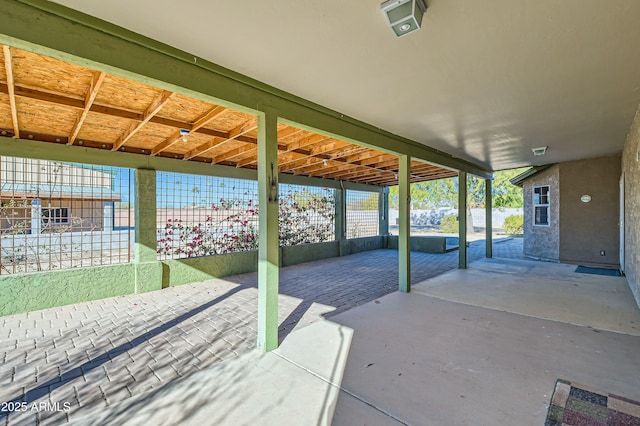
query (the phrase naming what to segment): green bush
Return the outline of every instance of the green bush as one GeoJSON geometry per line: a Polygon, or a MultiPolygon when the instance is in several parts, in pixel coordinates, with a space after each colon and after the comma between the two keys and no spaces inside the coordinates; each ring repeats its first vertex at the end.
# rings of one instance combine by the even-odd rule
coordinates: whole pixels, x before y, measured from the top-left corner
{"type": "Polygon", "coordinates": [[[504,229],[508,234],[515,235],[523,234],[524,216],[522,215],[512,215],[505,218],[504,225],[504,229]]]}
{"type": "Polygon", "coordinates": [[[440,227],[443,232],[448,233],[457,233],[459,229],[457,216],[453,215],[449,215],[451,216],[446,216],[442,218],[440,227]]]}

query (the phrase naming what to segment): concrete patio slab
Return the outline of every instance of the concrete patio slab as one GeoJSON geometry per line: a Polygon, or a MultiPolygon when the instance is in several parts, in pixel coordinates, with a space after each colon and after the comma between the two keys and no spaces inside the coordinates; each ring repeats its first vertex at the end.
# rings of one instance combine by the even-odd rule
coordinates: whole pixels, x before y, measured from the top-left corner
{"type": "MultiPolygon", "coordinates": [[[[78,424],[112,424],[125,419],[130,424],[160,424],[193,423],[289,425],[310,424],[356,425],[390,425],[395,424],[440,425],[516,424],[526,426],[543,424],[556,379],[561,378],[636,400],[640,399],[640,361],[636,356],[640,349],[640,337],[619,332],[612,332],[431,297],[420,293],[405,294],[397,292],[290,333],[278,350],[268,354],[251,353],[225,362],[137,397],[133,397],[103,411],[78,420],[78,424]]],[[[578,287],[581,293],[594,292],[590,287],[578,287]]],[[[486,268],[501,268],[496,262],[486,268]]]]}
{"type": "Polygon", "coordinates": [[[606,330],[640,336],[640,311],[635,304],[633,296],[624,277],[614,277],[575,273],[576,266],[563,264],[512,259],[485,259],[473,262],[467,270],[454,270],[414,285],[412,291],[417,294],[422,294],[447,300],[573,324],[587,326],[600,330],[606,330]]]}
{"type": "MultiPolygon", "coordinates": [[[[637,356],[640,346],[640,337],[593,329],[448,301],[417,294],[394,293],[364,306],[333,317],[332,321],[353,329],[353,338],[342,382],[342,388],[410,425],[459,425],[500,424],[543,425],[551,393],[557,378],[572,380],[634,399],[640,399],[640,361],[637,356]]],[[[296,359],[301,365],[305,365],[305,359],[296,359]]],[[[298,333],[312,332],[310,327],[298,333]]]]}

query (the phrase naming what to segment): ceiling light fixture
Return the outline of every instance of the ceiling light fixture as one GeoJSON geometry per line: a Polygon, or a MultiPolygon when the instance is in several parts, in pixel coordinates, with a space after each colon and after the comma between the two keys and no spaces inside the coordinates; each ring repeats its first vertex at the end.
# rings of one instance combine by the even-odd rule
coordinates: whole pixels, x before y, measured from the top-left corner
{"type": "Polygon", "coordinates": [[[327,166],[328,160],[327,159],[323,159],[323,165],[326,166],[327,166]]]}
{"type": "Polygon", "coordinates": [[[183,143],[186,143],[188,140],[189,130],[185,129],[180,129],[180,133],[182,140],[183,143]]]}
{"type": "Polygon", "coordinates": [[[390,26],[397,37],[401,37],[414,31],[420,28],[423,15],[426,11],[427,7],[423,0],[388,0],[381,4],[381,9],[385,15],[390,26]]]}
{"type": "Polygon", "coordinates": [[[532,151],[535,156],[540,156],[545,155],[546,151],[548,147],[547,146],[543,146],[543,147],[532,148],[532,151]]]}

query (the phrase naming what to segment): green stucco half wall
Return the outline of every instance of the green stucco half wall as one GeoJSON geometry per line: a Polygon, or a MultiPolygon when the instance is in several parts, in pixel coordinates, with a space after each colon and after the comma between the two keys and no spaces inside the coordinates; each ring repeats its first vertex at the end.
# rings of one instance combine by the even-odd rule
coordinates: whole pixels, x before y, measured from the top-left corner
{"type": "MultiPolygon", "coordinates": [[[[257,251],[244,252],[194,258],[113,265],[8,275],[0,275],[0,316],[32,311],[118,296],[160,290],[167,287],[183,285],[233,275],[257,271],[257,251]]],[[[288,266],[338,256],[338,241],[327,242],[288,247],[281,247],[281,266],[288,266]]],[[[384,248],[384,237],[376,236],[342,241],[347,247],[345,254],[384,248]]]]}

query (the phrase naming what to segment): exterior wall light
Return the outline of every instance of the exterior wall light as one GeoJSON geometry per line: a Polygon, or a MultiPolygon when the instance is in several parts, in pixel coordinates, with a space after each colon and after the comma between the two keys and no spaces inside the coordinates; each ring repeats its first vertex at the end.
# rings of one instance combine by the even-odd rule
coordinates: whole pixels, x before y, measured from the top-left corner
{"type": "Polygon", "coordinates": [[[580,199],[583,203],[587,203],[591,201],[591,196],[589,195],[582,195],[580,199]]]}
{"type": "Polygon", "coordinates": [[[188,140],[189,130],[185,129],[181,129],[179,130],[183,143],[186,143],[188,140]]]}
{"type": "Polygon", "coordinates": [[[427,7],[423,0],[388,0],[381,4],[381,9],[385,15],[391,28],[397,37],[401,37],[414,31],[420,28],[423,15],[426,11],[427,7]]]}

